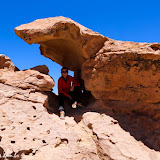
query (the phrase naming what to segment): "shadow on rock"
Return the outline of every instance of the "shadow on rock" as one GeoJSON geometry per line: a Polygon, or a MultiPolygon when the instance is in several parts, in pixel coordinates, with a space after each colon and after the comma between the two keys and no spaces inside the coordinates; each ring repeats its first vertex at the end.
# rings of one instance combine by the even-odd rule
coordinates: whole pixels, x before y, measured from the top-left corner
{"type": "MultiPolygon", "coordinates": [[[[81,98],[82,104],[86,107],[82,109],[83,108],[72,108],[72,104],[74,103],[74,100],[71,100],[67,99],[64,101],[64,105],[65,111],[66,116],[70,116],[74,117],[75,121],[78,122],[81,120],[83,113],[87,112],[85,111],[91,111],[87,109],[89,108],[88,107],[92,102],[93,104],[96,100],[95,99],[90,92],[91,91],[84,91],[82,94],[81,98]]],[[[49,114],[53,114],[53,113],[57,115],[59,115],[58,107],[59,109],[58,95],[57,95],[52,92],[46,91],[45,94],[48,95],[48,105],[45,105],[48,107],[46,107],[49,114]]]]}
{"type": "MultiPolygon", "coordinates": [[[[93,97],[89,91],[84,91],[81,98],[82,102],[85,106],[85,108],[78,108],[74,109],[71,107],[73,102],[68,99],[64,101],[66,116],[74,117],[74,118],[77,123],[81,121],[83,114],[87,112],[96,112],[101,114],[103,113],[112,117],[118,121],[120,126],[126,131],[130,133],[133,137],[139,141],[141,141],[150,148],[155,150],[160,151],[160,137],[159,139],[160,131],[160,125],[159,127],[160,121],[160,109],[159,111],[160,104],[153,104],[134,102],[111,101],[105,101],[97,100],[93,97]]],[[[45,92],[49,97],[48,103],[49,103],[47,110],[49,114],[53,114],[59,115],[58,108],[58,96],[51,92],[45,92]]]]}

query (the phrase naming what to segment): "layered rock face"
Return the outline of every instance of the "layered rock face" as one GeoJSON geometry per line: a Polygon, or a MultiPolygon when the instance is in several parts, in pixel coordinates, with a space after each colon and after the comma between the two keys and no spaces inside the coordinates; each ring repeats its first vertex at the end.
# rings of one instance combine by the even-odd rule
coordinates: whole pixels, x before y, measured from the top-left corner
{"type": "MultiPolygon", "coordinates": [[[[137,140],[141,140],[148,146],[157,150],[160,150],[160,141],[159,137],[160,133],[160,112],[159,108],[160,86],[160,43],[141,43],[117,41],[103,36],[98,33],[88,29],[68,18],[60,17],[56,17],[37,20],[31,23],[22,25],[15,28],[15,33],[21,38],[29,44],[36,43],[40,44],[40,50],[42,55],[49,58],[63,66],[67,66],[70,70],[75,71],[75,76],[77,79],[79,75],[84,81],[85,89],[89,90],[96,99],[100,100],[103,104],[98,105],[93,108],[89,108],[99,112],[104,112],[117,119],[122,127],[127,131],[129,131],[137,140]]],[[[119,149],[111,148],[117,146],[128,148],[123,144],[115,143],[111,137],[116,136],[116,140],[120,138],[112,133],[108,133],[107,129],[112,130],[110,123],[106,124],[109,117],[103,121],[99,121],[107,127],[99,127],[102,125],[97,123],[100,115],[91,114],[95,119],[94,123],[96,123],[94,131],[93,132],[94,124],[84,123],[90,114],[86,114],[79,124],[83,124],[83,129],[86,126],[92,130],[92,135],[98,139],[94,140],[96,147],[96,152],[90,151],[97,156],[93,159],[100,159],[125,159],[159,159],[159,157],[154,157],[157,153],[145,154],[150,157],[135,156],[135,153],[139,153],[139,149],[132,154],[131,149],[129,152],[132,156],[124,154],[125,152],[119,149]],[[106,137],[97,138],[98,132],[98,128],[106,137]],[[107,142],[111,142],[111,146],[107,146],[107,142]],[[117,156],[111,151],[116,150],[117,156]],[[119,155],[121,152],[123,156],[119,155]],[[102,140],[103,138],[108,141],[102,140]]],[[[40,85],[36,86],[30,82],[27,84],[27,88],[32,87],[38,91],[41,90],[47,91],[48,79],[46,84],[45,80],[40,82],[45,83],[45,87],[40,85]]],[[[2,76],[2,83],[11,84],[11,81],[5,80],[5,76],[2,76]]],[[[69,147],[67,140],[63,140],[59,143],[61,144],[65,143],[69,147]]],[[[87,158],[92,160],[93,156],[89,154],[87,158]]],[[[52,151],[47,148],[49,155],[52,151]]],[[[68,154],[76,159],[84,157],[75,158],[72,154],[68,154]]],[[[16,83],[12,82],[16,88],[16,83]]],[[[32,75],[30,70],[28,74],[32,75]]],[[[87,137],[90,132],[87,131],[87,137]]],[[[121,133],[118,131],[119,134],[124,134],[126,133],[121,133]]],[[[87,152],[90,153],[89,147],[87,152]]],[[[20,70],[18,74],[22,74],[20,70]]],[[[20,79],[24,82],[26,80],[20,79]]],[[[93,120],[91,117],[89,121],[93,120]]],[[[126,138],[128,143],[130,141],[126,138]]],[[[35,75],[33,79],[37,76],[35,75]]]]}
{"type": "MultiPolygon", "coordinates": [[[[65,159],[74,160],[84,159],[91,160],[102,160],[100,159],[109,160],[129,160],[133,159],[142,160],[151,160],[160,159],[160,153],[150,149],[141,142],[136,141],[129,133],[124,131],[119,125],[117,121],[107,115],[91,112],[84,113],[82,119],[78,124],[72,117],[66,116],[65,121],[61,120],[56,114],[48,114],[46,107],[48,107],[48,96],[47,92],[51,92],[51,90],[54,85],[54,81],[49,75],[43,74],[38,71],[32,69],[21,71],[14,71],[15,66],[11,63],[13,70],[10,70],[10,66],[3,68],[4,64],[2,62],[0,65],[1,69],[0,70],[0,122],[1,120],[0,129],[0,158],[6,157],[15,160],[59,160],[67,160],[65,159]]],[[[38,66],[33,68],[43,71],[47,68],[38,66]]],[[[0,58],[4,58],[11,62],[10,59],[0,54],[0,58]]],[[[98,109],[101,107],[102,103],[96,103],[98,109]]],[[[79,115],[78,111],[76,115],[79,115]]]]}
{"type": "Polygon", "coordinates": [[[138,101],[143,102],[155,103],[159,102],[160,90],[160,45],[158,44],[139,43],[118,41],[113,40],[105,41],[104,47],[96,54],[94,58],[90,58],[83,63],[82,70],[82,77],[85,81],[85,89],[90,90],[95,98],[103,100],[116,100],[132,102],[138,101]]]}
{"type": "Polygon", "coordinates": [[[2,72],[2,68],[4,72],[4,70],[9,71],[15,71],[16,69],[16,68],[12,62],[11,62],[10,58],[2,54],[0,54],[0,68],[2,72]]]}
{"type": "Polygon", "coordinates": [[[160,90],[160,74],[159,76],[160,68],[159,64],[160,52],[160,44],[156,43],[140,43],[117,41],[110,39],[88,29],[68,18],[60,17],[40,19],[28,24],[25,24],[15,28],[15,33],[21,38],[29,44],[36,43],[40,44],[41,54],[49,58],[63,66],[67,66],[71,70],[81,72],[81,77],[84,81],[85,88],[90,91],[96,99],[107,100],[138,101],[155,103],[159,102],[160,90]]]}
{"type": "Polygon", "coordinates": [[[71,70],[75,71],[75,77],[83,78],[85,89],[90,91],[95,98],[104,102],[104,107],[102,110],[109,108],[113,111],[111,115],[120,121],[122,126],[129,131],[139,140],[141,140],[150,147],[160,151],[160,141],[159,137],[160,123],[159,99],[160,95],[160,43],[141,43],[117,41],[104,36],[87,28],[68,18],[60,17],[52,18],[40,19],[28,24],[25,24],[15,28],[15,33],[21,38],[29,44],[36,43],[40,44],[41,54],[49,58],[63,66],[67,66],[71,70]]]}

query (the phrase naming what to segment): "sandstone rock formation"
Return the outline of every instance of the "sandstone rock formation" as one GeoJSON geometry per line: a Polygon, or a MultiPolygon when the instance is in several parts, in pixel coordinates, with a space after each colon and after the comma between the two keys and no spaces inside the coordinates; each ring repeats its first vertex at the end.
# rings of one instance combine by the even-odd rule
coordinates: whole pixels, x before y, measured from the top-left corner
{"type": "MultiPolygon", "coordinates": [[[[7,158],[12,157],[13,160],[45,160],[43,159],[51,160],[55,160],[59,159],[64,160],[68,159],[73,160],[85,159],[90,160],[94,159],[101,160],[99,159],[110,160],[108,159],[117,160],[129,160],[133,159],[142,160],[151,160],[160,159],[160,153],[150,149],[141,142],[136,141],[128,132],[126,132],[119,126],[118,121],[104,114],[89,112],[83,114],[82,120],[77,124],[73,117],[68,117],[63,121],[55,114],[48,114],[47,109],[46,109],[49,105],[49,97],[47,93],[54,86],[54,82],[50,76],[33,70],[18,71],[10,70],[10,66],[3,68],[4,64],[1,62],[0,67],[1,78],[0,85],[0,119],[1,123],[0,128],[0,152],[1,158],[5,157],[7,158]],[[29,85],[35,77],[38,84],[34,83],[29,85]],[[43,76],[45,80],[37,76],[43,76]],[[13,82],[8,80],[12,78],[13,82]],[[46,87],[47,81],[49,85],[46,87]]],[[[96,108],[101,108],[102,104],[95,102],[96,108]]],[[[2,55],[0,55],[3,59],[7,59],[11,62],[9,58],[2,55]]],[[[12,62],[12,68],[15,68],[12,62]]],[[[77,112],[78,117],[80,112],[77,112]]]]}
{"type": "Polygon", "coordinates": [[[10,58],[2,54],[0,54],[0,69],[6,70],[9,71],[15,71],[16,69],[16,68],[12,62],[11,62],[10,58]]]}
{"type": "Polygon", "coordinates": [[[160,94],[160,43],[141,43],[117,41],[104,36],[92,31],[93,30],[88,29],[68,18],[60,17],[40,19],[28,24],[25,24],[15,28],[15,33],[21,38],[29,44],[36,43],[40,44],[41,54],[49,58],[63,66],[67,66],[70,70],[74,70],[76,79],[81,78],[84,80],[85,89],[90,91],[95,98],[103,101],[104,106],[100,108],[96,108],[96,110],[108,110],[106,113],[117,119],[123,128],[131,133],[135,136],[137,140],[141,140],[150,147],[160,151],[160,138],[159,140],[160,120],[159,100],[160,94]]]}
{"type": "Polygon", "coordinates": [[[28,24],[25,24],[15,28],[15,33],[21,38],[29,44],[36,43],[40,44],[41,54],[49,58],[63,66],[67,66],[71,70],[75,71],[75,76],[78,77],[81,73],[81,77],[84,81],[85,89],[89,90],[96,99],[107,100],[136,101],[155,103],[159,103],[160,89],[160,74],[159,76],[160,68],[159,64],[160,52],[160,44],[156,43],[140,43],[117,41],[101,35],[79,24],[68,18],[60,17],[40,19],[28,24]]]}
{"type": "Polygon", "coordinates": [[[45,159],[49,160],[60,159],[64,160],[69,159],[75,160],[84,159],[90,160],[93,159],[98,160],[102,159],[107,160],[113,159],[114,160],[135,160],[133,159],[142,160],[149,160],[160,159],[160,154],[155,152],[156,151],[151,150],[146,147],[140,142],[137,143],[134,138],[130,136],[130,134],[125,132],[120,128],[118,123],[112,118],[103,114],[101,115],[97,113],[90,112],[83,114],[83,118],[79,124],[76,124],[72,118],[67,118],[64,122],[57,119],[53,116],[51,120],[56,119],[57,125],[50,127],[50,133],[48,136],[48,142],[46,139],[46,145],[41,147],[36,153],[35,155],[30,154],[28,155],[24,155],[22,159],[31,160],[29,159],[40,160],[45,159]],[[53,138],[50,142],[49,136],[53,138]],[[54,128],[54,133],[51,129],[54,128]],[[107,126],[109,127],[104,127],[104,125],[107,126]],[[57,126],[60,125],[61,127],[57,126]]]}
{"type": "Polygon", "coordinates": [[[49,70],[47,66],[45,65],[39,65],[41,66],[37,66],[29,69],[34,70],[36,70],[40,72],[40,73],[47,74],[49,73],[49,70]]]}
{"type": "Polygon", "coordinates": [[[85,89],[90,90],[95,98],[103,100],[116,100],[132,102],[139,101],[144,102],[155,103],[159,102],[160,90],[159,81],[160,83],[160,47],[156,44],[140,43],[117,41],[113,40],[105,41],[104,47],[97,53],[95,57],[87,60],[83,63],[82,70],[82,77],[85,81],[85,89]]]}
{"type": "Polygon", "coordinates": [[[0,72],[0,82],[4,84],[9,85],[16,87],[18,87],[24,89],[33,89],[41,91],[50,91],[54,85],[54,82],[49,75],[45,75],[40,73],[40,72],[33,70],[29,70],[31,69],[24,71],[18,71],[14,72],[10,71],[11,72],[6,72],[4,71],[0,72]]]}
{"type": "Polygon", "coordinates": [[[136,142],[134,138],[130,136],[129,132],[124,132],[120,127],[117,121],[110,117],[105,115],[105,114],[92,113],[88,112],[83,115],[83,120],[79,123],[86,126],[84,127],[87,131],[88,132],[94,136],[94,140],[97,146],[98,155],[100,159],[106,159],[125,160],[138,159],[142,160],[149,159],[160,159],[159,154],[154,154],[156,153],[152,150],[148,150],[148,148],[144,146],[141,142],[137,143],[136,142]]]}
{"type": "Polygon", "coordinates": [[[156,43],[140,43],[117,41],[103,36],[98,33],[84,27],[68,18],[58,17],[45,19],[37,20],[31,23],[22,25],[15,28],[15,33],[29,44],[36,43],[40,44],[41,54],[49,58],[63,66],[67,66],[71,70],[75,71],[75,76],[84,79],[85,89],[89,90],[96,99],[93,103],[88,105],[84,110],[71,110],[64,121],[60,120],[56,112],[57,108],[57,96],[50,91],[54,85],[54,80],[48,74],[49,70],[45,65],[33,67],[33,68],[21,71],[15,66],[8,57],[0,54],[0,117],[1,121],[0,148],[0,154],[4,155],[17,154],[20,158],[25,160],[58,159],[90,160],[94,159],[115,160],[160,160],[160,136],[160,120],[159,100],[160,92],[160,67],[159,63],[160,53],[160,44],[156,43]],[[48,109],[53,112],[48,113],[48,109]],[[106,115],[112,116],[112,118],[106,115]],[[157,150],[156,152],[152,148],[157,150]]]}
{"type": "Polygon", "coordinates": [[[3,55],[0,55],[0,62],[1,60],[0,67],[0,116],[1,121],[0,148],[1,146],[0,154],[5,156],[10,153],[10,154],[17,150],[21,155],[23,152],[28,153],[26,149],[25,142],[25,138],[20,139],[21,134],[19,134],[22,130],[22,134],[28,136],[26,130],[30,130],[28,125],[34,120],[42,116],[44,111],[48,115],[46,108],[49,108],[47,92],[51,92],[51,90],[54,85],[54,81],[49,75],[43,74],[39,72],[34,70],[18,71],[18,70],[7,56],[3,55]],[[5,150],[5,154],[3,153],[5,150]]]}
{"type": "MultiPolygon", "coordinates": [[[[85,159],[90,160],[94,159],[98,160],[102,159],[107,160],[135,160],[133,159],[142,160],[151,160],[160,159],[160,153],[150,149],[142,143],[137,141],[128,133],[121,129],[117,121],[107,115],[91,112],[85,113],[81,121],[77,124],[73,118],[67,116],[63,122],[56,114],[49,114],[44,106],[48,97],[42,92],[34,92],[29,89],[23,89],[16,87],[7,85],[0,83],[0,95],[1,99],[0,104],[0,119],[1,123],[0,128],[0,146],[1,152],[0,154],[4,156],[11,155],[16,159],[29,160],[55,160],[59,159],[64,160],[68,159],[73,160],[85,159]]],[[[99,109],[101,106],[97,106],[99,109]]]]}
{"type": "MultiPolygon", "coordinates": [[[[0,79],[1,91],[0,95],[2,104],[6,101],[13,98],[18,99],[24,100],[25,101],[40,102],[46,104],[46,108],[48,105],[47,103],[48,97],[47,95],[43,96],[48,92],[43,92],[46,91],[51,92],[51,91],[55,84],[54,85],[54,81],[49,75],[43,74],[38,71],[35,70],[37,69],[31,69],[20,71],[16,69],[16,68],[9,58],[9,57],[6,56],[1,54],[0,57],[1,62],[0,65],[0,79]],[[41,96],[46,98],[42,98],[41,100],[41,96]]],[[[44,67],[41,68],[43,69],[40,69],[40,66],[38,66],[34,68],[37,68],[41,70],[43,70],[44,67]]]]}
{"type": "Polygon", "coordinates": [[[74,71],[76,70],[80,70],[83,62],[84,62],[84,60],[89,58],[97,52],[103,47],[103,43],[107,40],[107,38],[97,33],[96,33],[81,25],[68,18],[60,17],[54,17],[56,18],[51,18],[35,20],[34,22],[29,24],[25,24],[15,28],[15,33],[29,44],[36,43],[40,44],[40,46],[41,54],[47,57],[63,66],[68,66],[70,70],[74,71]]]}

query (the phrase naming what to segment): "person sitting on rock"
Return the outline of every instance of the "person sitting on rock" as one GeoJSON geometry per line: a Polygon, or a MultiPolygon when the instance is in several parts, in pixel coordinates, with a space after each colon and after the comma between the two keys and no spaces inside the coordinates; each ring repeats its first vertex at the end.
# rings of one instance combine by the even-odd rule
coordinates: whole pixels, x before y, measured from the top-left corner
{"type": "Polygon", "coordinates": [[[72,76],[68,75],[68,69],[67,67],[63,67],[61,70],[61,72],[62,76],[58,79],[58,91],[59,105],[60,117],[62,119],[64,119],[64,100],[67,98],[69,98],[71,101],[73,98],[74,102],[72,105],[72,108],[84,108],[84,107],[80,102],[81,91],[80,88],[80,83],[73,78],[72,76]],[[72,81],[72,85],[71,87],[71,83],[72,81]]]}

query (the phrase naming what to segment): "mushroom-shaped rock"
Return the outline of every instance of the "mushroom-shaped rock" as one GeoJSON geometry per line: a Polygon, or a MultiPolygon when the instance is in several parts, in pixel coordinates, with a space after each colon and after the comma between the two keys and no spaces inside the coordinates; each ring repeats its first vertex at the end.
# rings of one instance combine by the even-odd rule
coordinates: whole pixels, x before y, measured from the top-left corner
{"type": "Polygon", "coordinates": [[[40,45],[41,54],[49,58],[63,66],[67,66],[70,70],[74,70],[76,78],[81,75],[81,77],[84,81],[85,89],[89,90],[96,99],[107,100],[136,101],[155,103],[159,103],[160,91],[160,44],[158,43],[141,43],[117,41],[116,40],[110,39],[88,29],[68,18],[60,17],[40,19],[28,24],[25,24],[15,28],[15,33],[29,44],[35,43],[39,43],[40,45]]]}
{"type": "Polygon", "coordinates": [[[40,46],[41,54],[47,57],[63,66],[67,66],[70,70],[74,71],[77,70],[81,70],[82,62],[83,64],[84,60],[93,56],[103,47],[104,43],[107,39],[107,38],[103,36],[98,33],[91,30],[81,25],[74,21],[69,18],[61,17],[57,17],[53,18],[39,19],[27,24],[24,24],[15,28],[15,33],[26,42],[29,44],[36,43],[40,44],[40,46]]]}

